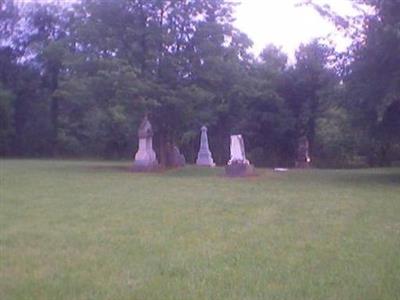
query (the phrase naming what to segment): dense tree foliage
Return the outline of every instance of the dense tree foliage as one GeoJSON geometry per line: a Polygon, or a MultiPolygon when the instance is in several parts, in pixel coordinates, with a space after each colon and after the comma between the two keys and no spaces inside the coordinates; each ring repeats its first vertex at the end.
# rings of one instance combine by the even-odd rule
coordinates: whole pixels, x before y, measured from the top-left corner
{"type": "MultiPolygon", "coordinates": [[[[256,165],[279,166],[293,166],[299,137],[307,137],[315,165],[340,167],[358,163],[362,157],[371,164],[387,164],[400,158],[400,3],[395,0],[359,1],[375,7],[374,13],[364,17],[354,36],[354,43],[348,54],[338,54],[318,40],[301,46],[296,53],[296,62],[291,65],[280,49],[269,44],[257,58],[250,54],[251,40],[232,25],[234,4],[227,0],[198,0],[184,1],[162,0],[83,0],[72,5],[36,4],[17,5],[11,0],[6,0],[0,3],[0,155],[7,156],[92,156],[123,158],[131,157],[137,145],[137,128],[144,114],[148,114],[155,129],[155,146],[161,161],[165,160],[166,143],[177,143],[190,163],[194,161],[199,141],[199,129],[204,124],[208,126],[210,145],[217,163],[224,164],[228,158],[230,133],[244,133],[248,155],[256,165]]],[[[340,26],[349,26],[351,21],[331,14],[328,8],[315,6],[323,14],[328,16],[340,26]]]]}
{"type": "Polygon", "coordinates": [[[400,112],[399,108],[400,104],[400,1],[377,0],[364,2],[374,7],[376,15],[367,17],[364,24],[364,38],[361,43],[354,44],[353,62],[345,79],[348,86],[349,101],[348,109],[354,112],[356,118],[355,123],[360,131],[364,131],[361,136],[369,138],[360,142],[363,148],[375,156],[370,156],[371,163],[388,164],[398,149],[400,134],[400,112]]]}

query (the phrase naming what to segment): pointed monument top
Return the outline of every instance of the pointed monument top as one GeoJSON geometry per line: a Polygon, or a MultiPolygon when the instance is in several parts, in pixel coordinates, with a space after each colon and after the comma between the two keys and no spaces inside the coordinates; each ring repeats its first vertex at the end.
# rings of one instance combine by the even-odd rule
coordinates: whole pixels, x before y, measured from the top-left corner
{"type": "Polygon", "coordinates": [[[152,126],[148,119],[147,113],[143,119],[139,128],[138,133],[139,138],[143,138],[152,137],[153,135],[152,126]]]}

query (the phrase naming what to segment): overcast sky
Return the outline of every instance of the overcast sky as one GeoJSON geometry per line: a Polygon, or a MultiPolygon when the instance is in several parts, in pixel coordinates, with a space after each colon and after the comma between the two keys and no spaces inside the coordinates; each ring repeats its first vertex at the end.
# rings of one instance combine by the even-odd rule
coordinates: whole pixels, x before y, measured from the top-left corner
{"type": "MultiPolygon", "coordinates": [[[[344,50],[350,41],[345,39],[335,30],[334,26],[324,19],[314,10],[310,7],[295,7],[300,0],[235,0],[240,3],[236,8],[236,27],[247,34],[254,43],[253,50],[254,54],[258,54],[267,44],[273,44],[281,47],[292,59],[295,51],[301,43],[306,43],[316,37],[325,37],[329,35],[336,42],[338,50],[344,50]]],[[[355,13],[350,0],[314,0],[314,2],[321,4],[329,4],[334,10],[342,15],[351,15],[355,13]]],[[[15,0],[18,2],[74,2],[77,0],[15,0]]]]}
{"type": "MultiPolygon", "coordinates": [[[[281,47],[292,58],[295,51],[301,43],[306,43],[316,37],[325,37],[330,35],[337,45],[338,50],[344,50],[349,42],[337,31],[333,25],[319,15],[315,10],[310,7],[295,7],[299,0],[237,0],[242,3],[236,8],[236,27],[247,34],[254,43],[253,51],[256,55],[268,44],[274,44],[281,47]]],[[[349,0],[316,0],[315,3],[325,4],[329,4],[334,10],[342,15],[351,15],[355,13],[349,0]]]]}

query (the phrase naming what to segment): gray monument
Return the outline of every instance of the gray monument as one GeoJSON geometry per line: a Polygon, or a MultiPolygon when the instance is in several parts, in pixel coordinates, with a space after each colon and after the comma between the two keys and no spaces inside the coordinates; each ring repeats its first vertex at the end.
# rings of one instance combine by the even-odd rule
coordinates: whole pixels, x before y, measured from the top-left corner
{"type": "Polygon", "coordinates": [[[214,167],[215,165],[209,147],[207,133],[207,128],[208,127],[204,126],[201,129],[200,149],[199,150],[196,162],[197,165],[202,166],[214,167]]]}
{"type": "Polygon", "coordinates": [[[158,163],[155,152],[154,152],[152,144],[152,140],[153,134],[152,127],[149,121],[147,116],[145,116],[140,126],[138,131],[139,143],[139,148],[135,156],[135,159],[133,165],[133,171],[152,171],[158,168],[158,163]]]}
{"type": "Polygon", "coordinates": [[[230,159],[227,164],[225,168],[225,172],[227,176],[233,177],[237,177],[250,176],[255,175],[255,171],[254,166],[250,164],[250,162],[246,159],[243,139],[241,135],[231,135],[230,152],[230,159]]]}
{"type": "Polygon", "coordinates": [[[296,158],[295,165],[296,168],[309,168],[311,164],[311,159],[309,153],[309,142],[306,136],[303,136],[298,139],[298,145],[296,158]]]}

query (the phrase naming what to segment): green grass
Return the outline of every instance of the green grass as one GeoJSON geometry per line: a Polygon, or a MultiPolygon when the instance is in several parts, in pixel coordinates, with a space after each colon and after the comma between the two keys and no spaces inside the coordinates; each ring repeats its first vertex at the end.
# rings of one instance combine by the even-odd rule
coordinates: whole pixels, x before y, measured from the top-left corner
{"type": "Polygon", "coordinates": [[[155,174],[135,174],[127,171],[130,163],[70,161],[26,160],[2,160],[1,164],[0,203],[0,299],[271,299],[400,299],[400,169],[342,170],[314,170],[279,173],[259,169],[260,177],[246,179],[229,179],[221,176],[222,169],[200,169],[192,167],[155,174]]]}

